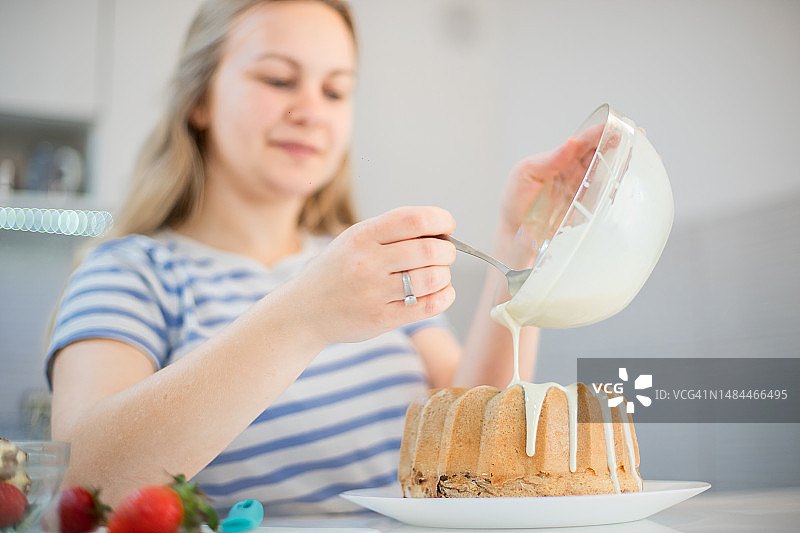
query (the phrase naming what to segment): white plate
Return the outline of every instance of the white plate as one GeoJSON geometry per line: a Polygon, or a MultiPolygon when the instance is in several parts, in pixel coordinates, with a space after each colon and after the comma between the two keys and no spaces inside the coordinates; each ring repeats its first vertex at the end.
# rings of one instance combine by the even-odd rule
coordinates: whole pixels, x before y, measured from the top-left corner
{"type": "Polygon", "coordinates": [[[358,505],[411,525],[429,527],[452,528],[483,528],[487,529],[565,527],[610,524],[637,520],[645,518],[709,489],[711,484],[703,482],[669,481],[645,481],[643,491],[638,493],[543,497],[453,498],[403,498],[399,485],[378,489],[362,489],[345,492],[340,495],[358,505]]]}

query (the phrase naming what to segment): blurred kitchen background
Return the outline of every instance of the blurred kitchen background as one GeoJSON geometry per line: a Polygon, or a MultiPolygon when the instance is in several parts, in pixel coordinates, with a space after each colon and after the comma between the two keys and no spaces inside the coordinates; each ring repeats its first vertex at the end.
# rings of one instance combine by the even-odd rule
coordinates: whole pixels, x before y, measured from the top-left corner
{"type": "MultiPolygon", "coordinates": [[[[509,0],[352,0],[360,33],[361,69],[354,144],[357,202],[363,218],[403,204],[437,204],[450,210],[458,222],[457,236],[479,248],[490,249],[501,189],[510,168],[522,157],[559,145],[600,103],[609,102],[644,127],[670,173],[676,204],[676,224],[661,260],[639,296],[621,314],[591,327],[543,331],[536,381],[573,382],[578,357],[800,357],[800,166],[800,2],[792,0],[564,1],[509,0]]],[[[159,114],[178,47],[198,0],[0,0],[0,435],[46,437],[49,398],[43,374],[43,350],[51,312],[77,252],[101,234],[122,197],[137,149],[159,114]]],[[[717,490],[800,485],[800,424],[643,424],[637,427],[645,479],[709,480],[717,490]]],[[[448,316],[463,339],[474,311],[485,266],[461,254],[452,271],[459,297],[448,316]]]]}

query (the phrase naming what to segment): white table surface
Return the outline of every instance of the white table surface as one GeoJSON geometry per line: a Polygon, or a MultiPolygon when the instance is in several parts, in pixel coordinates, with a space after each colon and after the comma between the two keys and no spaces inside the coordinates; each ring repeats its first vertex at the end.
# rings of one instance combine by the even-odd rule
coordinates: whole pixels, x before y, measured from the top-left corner
{"type": "Polygon", "coordinates": [[[265,520],[258,533],[377,533],[415,533],[451,531],[470,532],[515,532],[526,531],[566,533],[625,533],[728,532],[800,532],[800,487],[796,488],[730,492],[717,492],[712,489],[646,519],[628,523],[603,526],[525,530],[498,530],[468,529],[450,530],[409,526],[377,514],[355,518],[334,518],[318,517],[265,520]]]}

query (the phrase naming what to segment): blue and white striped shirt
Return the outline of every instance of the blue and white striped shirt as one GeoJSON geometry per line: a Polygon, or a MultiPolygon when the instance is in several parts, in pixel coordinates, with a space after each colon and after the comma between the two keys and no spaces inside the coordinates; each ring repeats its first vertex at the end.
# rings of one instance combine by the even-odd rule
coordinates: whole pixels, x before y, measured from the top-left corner
{"type": "MultiPolygon", "coordinates": [[[[214,506],[223,511],[242,499],[253,498],[263,502],[267,516],[356,511],[354,506],[336,495],[353,488],[386,486],[396,481],[398,456],[406,407],[429,387],[425,369],[409,338],[418,328],[447,326],[441,316],[399,328],[365,342],[331,345],[321,352],[291,386],[194,479],[213,500],[214,506]]],[[[307,236],[302,251],[269,268],[251,258],[215,249],[167,230],[152,237],[133,235],[101,244],[91,252],[70,279],[58,311],[48,356],[48,377],[53,354],[73,341],[90,338],[109,338],[126,342],[144,351],[157,370],[180,358],[237,318],[247,308],[294,275],[330,241],[330,237],[307,236]]]]}

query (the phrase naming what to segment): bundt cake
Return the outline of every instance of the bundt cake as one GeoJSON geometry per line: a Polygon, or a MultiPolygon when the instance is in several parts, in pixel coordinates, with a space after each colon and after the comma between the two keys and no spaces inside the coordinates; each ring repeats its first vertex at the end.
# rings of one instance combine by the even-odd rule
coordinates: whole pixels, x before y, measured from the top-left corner
{"type": "Polygon", "coordinates": [[[433,390],[410,405],[407,412],[401,448],[398,477],[405,497],[458,497],[545,496],[637,492],[641,490],[638,447],[632,423],[623,406],[609,408],[605,393],[595,396],[590,388],[581,383],[564,387],[554,383],[536,384],[517,382],[503,391],[491,386],[481,386],[469,389],[454,387],[433,390]]]}

